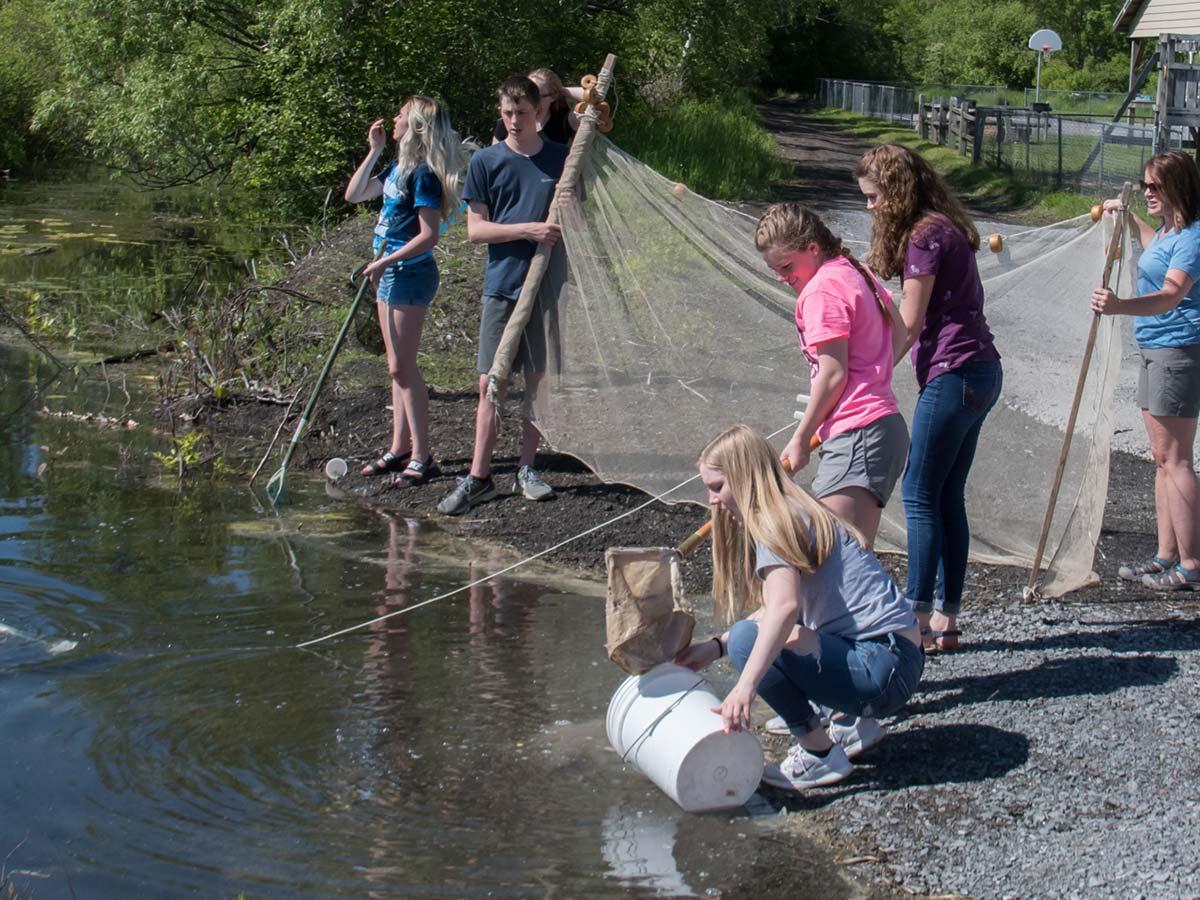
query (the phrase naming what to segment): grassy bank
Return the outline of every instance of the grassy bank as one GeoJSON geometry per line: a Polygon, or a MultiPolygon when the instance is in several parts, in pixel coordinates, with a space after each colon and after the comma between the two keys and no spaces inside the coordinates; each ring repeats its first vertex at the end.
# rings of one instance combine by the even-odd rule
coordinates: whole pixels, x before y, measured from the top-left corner
{"type": "Polygon", "coordinates": [[[618,110],[613,138],[622,148],[667,177],[683,182],[694,191],[710,198],[745,200],[767,198],[772,182],[791,178],[791,165],[780,159],[774,140],[762,125],[758,113],[745,95],[732,95],[727,97],[701,100],[690,99],[662,107],[654,107],[641,100],[629,101],[618,110]]]}
{"type": "Polygon", "coordinates": [[[973,166],[970,159],[949,148],[921,139],[913,129],[839,110],[823,109],[813,113],[814,117],[847,132],[874,142],[896,142],[921,153],[947,180],[954,191],[974,206],[991,212],[1018,213],[1033,224],[1051,223],[1086,213],[1101,197],[1095,194],[1086,195],[1071,191],[1055,190],[987,165],[973,166]]]}

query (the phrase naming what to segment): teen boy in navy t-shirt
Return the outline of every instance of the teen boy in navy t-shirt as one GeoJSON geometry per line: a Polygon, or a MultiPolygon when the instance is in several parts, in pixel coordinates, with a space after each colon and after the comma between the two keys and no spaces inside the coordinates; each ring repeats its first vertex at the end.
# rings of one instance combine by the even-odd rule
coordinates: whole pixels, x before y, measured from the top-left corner
{"type": "Polygon", "coordinates": [[[439,512],[456,516],[497,495],[491,475],[492,455],[499,428],[495,405],[487,399],[488,374],[502,334],[521,290],[538,243],[554,246],[538,298],[522,337],[513,367],[520,365],[525,373],[526,397],[518,470],[512,490],[534,500],[548,499],[554,493],[533,467],[540,434],[531,419],[531,403],[546,371],[546,347],[543,319],[544,309],[565,280],[565,256],[558,242],[562,232],[558,225],[545,222],[568,151],[567,146],[543,139],[537,130],[536,113],[539,96],[537,85],[526,76],[507,79],[498,90],[500,116],[509,134],[504,140],[476,153],[470,162],[463,198],[468,204],[468,235],[472,242],[489,244],[489,258],[485,275],[477,367],[480,374],[474,450],[470,472],[439,505],[439,512]]]}

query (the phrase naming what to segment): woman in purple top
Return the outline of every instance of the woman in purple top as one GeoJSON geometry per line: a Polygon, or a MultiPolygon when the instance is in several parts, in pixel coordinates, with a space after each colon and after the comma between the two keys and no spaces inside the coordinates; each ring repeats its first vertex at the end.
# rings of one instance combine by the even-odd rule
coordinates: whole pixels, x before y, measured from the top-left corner
{"type": "Polygon", "coordinates": [[[965,506],[965,486],[983,421],[1001,393],[1002,367],[983,313],[983,292],[975,257],[980,237],[961,203],[923,157],[900,145],[887,143],[864,154],[854,172],[874,219],[869,265],[884,278],[902,277],[900,312],[904,327],[893,332],[897,363],[909,349],[920,392],[912,423],[908,461],[902,484],[908,543],[907,595],[919,619],[926,652],[958,649],[957,616],[960,610],[970,538],[965,506]]]}

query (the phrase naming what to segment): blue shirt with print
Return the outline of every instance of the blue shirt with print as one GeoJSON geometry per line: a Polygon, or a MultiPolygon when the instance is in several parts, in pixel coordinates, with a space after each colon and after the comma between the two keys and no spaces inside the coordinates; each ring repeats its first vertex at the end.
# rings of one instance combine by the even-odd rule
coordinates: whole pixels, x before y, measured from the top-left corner
{"type": "Polygon", "coordinates": [[[1181,270],[1192,278],[1192,286],[1176,308],[1158,315],[1134,317],[1136,344],[1143,349],[1156,349],[1200,345],[1200,222],[1195,222],[1181,230],[1164,233],[1160,230],[1154,239],[1141,255],[1138,264],[1138,294],[1143,296],[1163,289],[1168,269],[1181,270]]]}
{"type": "MultiPolygon", "coordinates": [[[[420,227],[417,210],[421,207],[440,209],[442,196],[442,184],[427,164],[421,163],[404,178],[400,178],[398,164],[394,161],[386,171],[376,176],[383,186],[383,203],[378,222],[375,228],[374,251],[378,253],[381,243],[386,239],[388,253],[400,248],[419,233],[420,227]]],[[[429,258],[433,255],[432,249],[404,262],[408,263],[429,258]]]]}
{"type": "MultiPolygon", "coordinates": [[[[542,147],[536,154],[527,157],[514,151],[503,141],[475,153],[470,162],[463,194],[463,201],[481,203],[487,207],[489,220],[498,224],[509,224],[545,221],[568,153],[566,145],[543,139],[542,147]]],[[[489,257],[484,282],[483,294],[514,300],[518,297],[537,245],[532,240],[520,240],[488,244],[489,257]]],[[[552,252],[546,277],[555,284],[565,279],[565,256],[561,243],[557,242],[552,252]]]]}

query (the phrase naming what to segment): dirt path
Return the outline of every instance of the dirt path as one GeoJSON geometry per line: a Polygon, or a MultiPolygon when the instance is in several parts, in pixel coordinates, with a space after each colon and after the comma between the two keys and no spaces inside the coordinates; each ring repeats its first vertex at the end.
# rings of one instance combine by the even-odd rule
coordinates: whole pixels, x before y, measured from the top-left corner
{"type": "Polygon", "coordinates": [[[870,142],[830,127],[810,115],[811,107],[793,100],[777,98],[757,106],[766,126],[773,134],[783,156],[794,164],[794,183],[779,186],[775,199],[802,202],[819,208],[831,206],[862,209],[865,203],[852,173],[860,157],[872,146],[870,142]]]}

